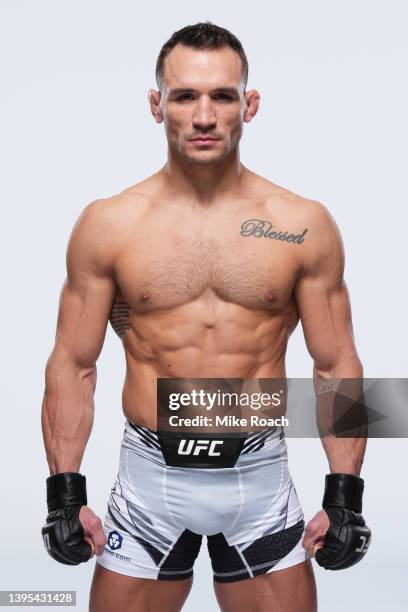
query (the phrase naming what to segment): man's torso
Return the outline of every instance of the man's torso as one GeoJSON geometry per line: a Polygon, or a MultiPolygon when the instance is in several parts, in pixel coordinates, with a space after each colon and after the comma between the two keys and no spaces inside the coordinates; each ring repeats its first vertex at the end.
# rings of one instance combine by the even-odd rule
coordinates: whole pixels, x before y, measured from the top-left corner
{"type": "Polygon", "coordinates": [[[108,238],[114,245],[115,256],[112,268],[117,289],[110,317],[112,327],[122,339],[126,355],[127,372],[123,395],[124,412],[129,419],[151,428],[155,427],[156,377],[222,377],[251,378],[282,377],[286,374],[284,362],[287,342],[299,319],[293,290],[301,271],[305,252],[312,237],[308,233],[308,209],[306,200],[257,176],[252,182],[249,196],[223,198],[208,207],[155,194],[151,178],[104,202],[112,221],[112,233],[108,238]]]}

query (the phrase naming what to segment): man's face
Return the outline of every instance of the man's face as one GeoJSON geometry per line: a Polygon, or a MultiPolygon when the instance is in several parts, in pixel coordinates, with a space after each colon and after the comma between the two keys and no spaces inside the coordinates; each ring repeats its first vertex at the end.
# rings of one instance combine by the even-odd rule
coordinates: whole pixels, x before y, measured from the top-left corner
{"type": "Polygon", "coordinates": [[[225,158],[237,145],[241,137],[247,102],[244,95],[244,84],[242,80],[242,64],[239,55],[229,47],[213,50],[197,50],[178,44],[174,48],[165,59],[163,80],[159,108],[164,123],[169,146],[186,160],[202,165],[214,164],[225,158]]]}

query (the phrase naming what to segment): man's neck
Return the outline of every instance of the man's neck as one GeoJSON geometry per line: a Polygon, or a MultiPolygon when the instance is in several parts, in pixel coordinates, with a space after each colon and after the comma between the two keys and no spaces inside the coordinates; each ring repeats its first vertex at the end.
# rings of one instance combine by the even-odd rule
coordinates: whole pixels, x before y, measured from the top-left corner
{"type": "Polygon", "coordinates": [[[239,192],[244,175],[248,174],[248,170],[240,163],[238,147],[226,158],[213,164],[205,165],[199,164],[186,160],[169,149],[167,162],[159,173],[163,181],[163,187],[168,186],[168,191],[184,198],[193,200],[202,205],[210,205],[223,197],[239,192]]]}

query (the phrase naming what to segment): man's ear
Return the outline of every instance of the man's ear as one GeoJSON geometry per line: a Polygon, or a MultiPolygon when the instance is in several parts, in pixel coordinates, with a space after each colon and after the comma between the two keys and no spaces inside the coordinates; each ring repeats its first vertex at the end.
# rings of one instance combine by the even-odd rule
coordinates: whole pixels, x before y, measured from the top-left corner
{"type": "Polygon", "coordinates": [[[259,92],[255,89],[251,89],[244,94],[246,102],[247,107],[244,113],[244,121],[248,123],[251,121],[258,111],[260,100],[260,96],[259,92]]]}
{"type": "Polygon", "coordinates": [[[148,98],[151,112],[155,119],[157,123],[161,123],[163,120],[163,116],[160,107],[161,92],[159,90],[149,89],[148,94],[148,98]]]}

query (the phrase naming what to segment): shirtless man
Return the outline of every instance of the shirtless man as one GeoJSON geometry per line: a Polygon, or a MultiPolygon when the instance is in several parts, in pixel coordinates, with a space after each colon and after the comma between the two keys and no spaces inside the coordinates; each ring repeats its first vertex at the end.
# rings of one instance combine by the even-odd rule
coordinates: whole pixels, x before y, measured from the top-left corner
{"type": "Polygon", "coordinates": [[[361,515],[363,481],[359,476],[365,448],[365,439],[323,439],[331,474],[327,475],[323,507],[304,529],[302,510],[288,470],[285,438],[267,431],[248,435],[233,467],[220,470],[166,466],[157,429],[156,383],[158,378],[285,378],[285,355],[288,339],[300,319],[317,379],[362,377],[362,367],[354,345],[348,293],[343,280],[343,249],[336,225],[324,205],[301,197],[253,173],[240,162],[239,145],[244,123],[249,123],[257,113],[260,97],[255,89],[246,91],[247,63],[241,44],[230,32],[207,22],[181,29],[163,46],[157,62],[157,90],[149,90],[150,108],[156,123],[164,123],[168,144],[168,162],[151,177],[113,197],[92,202],[85,208],[72,231],[67,254],[67,279],[62,289],[55,345],[47,363],[42,419],[44,439],[51,476],[47,480],[48,517],[42,533],[49,555],[64,564],[77,564],[97,555],[90,599],[90,612],[180,611],[192,585],[192,568],[203,534],[207,535],[216,596],[222,610],[310,612],[318,609],[311,557],[325,568],[340,569],[361,560],[371,536],[361,515]],[[123,393],[123,410],[126,420],[118,477],[111,493],[104,525],[87,504],[85,477],[78,472],[92,427],[97,360],[101,351],[109,319],[124,346],[127,370],[123,393]]]}

